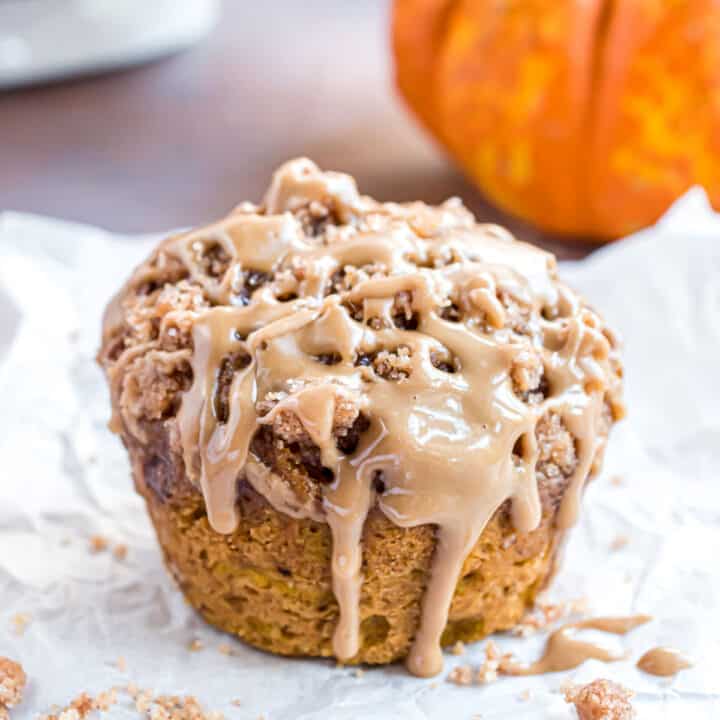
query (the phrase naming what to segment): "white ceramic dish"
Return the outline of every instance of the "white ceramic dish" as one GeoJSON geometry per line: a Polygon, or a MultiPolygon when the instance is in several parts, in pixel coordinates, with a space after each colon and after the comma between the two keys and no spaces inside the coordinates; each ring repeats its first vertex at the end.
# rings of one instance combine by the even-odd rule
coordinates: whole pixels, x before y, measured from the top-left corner
{"type": "Polygon", "coordinates": [[[219,13],[219,0],[0,0],[0,88],[9,88],[113,69],[147,61],[192,45],[208,33],[217,20],[219,13]]]}

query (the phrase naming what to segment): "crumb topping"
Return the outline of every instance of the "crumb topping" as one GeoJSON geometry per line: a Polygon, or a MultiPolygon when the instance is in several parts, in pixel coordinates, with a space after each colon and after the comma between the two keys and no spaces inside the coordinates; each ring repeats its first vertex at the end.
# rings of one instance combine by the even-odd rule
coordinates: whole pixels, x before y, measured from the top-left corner
{"type": "Polygon", "coordinates": [[[503,665],[511,659],[512,655],[502,653],[498,647],[493,641],[489,639],[484,646],[484,660],[475,668],[469,665],[456,666],[447,676],[447,681],[454,684],[465,686],[490,684],[495,682],[503,671],[503,665]]]}
{"type": "MultiPolygon", "coordinates": [[[[554,350],[567,340],[568,299],[564,289],[557,304],[539,303],[518,283],[516,271],[497,264],[474,268],[484,253],[470,233],[479,232],[472,216],[455,198],[435,208],[419,203],[378,203],[366,197],[355,198],[352,182],[339,174],[325,173],[332,181],[316,181],[309,170],[302,192],[292,196],[279,184],[270,190],[263,205],[241,204],[230,217],[260,225],[280,207],[287,213],[272,232],[293,233],[298,226],[303,251],[256,258],[247,266],[239,253],[242,226],[229,225],[194,233],[186,254],[177,251],[177,237],[164,242],[126,285],[106,315],[105,343],[100,357],[119,396],[119,416],[130,434],[144,442],[149,424],[173,420],[192,381],[193,328],[198,317],[216,305],[248,307],[263,302],[289,303],[299,299],[337,295],[352,321],[380,332],[389,329],[416,331],[419,320],[416,293],[410,288],[394,293],[390,302],[358,300],[353,292],[370,282],[419,271],[437,273],[437,314],[450,323],[464,324],[493,341],[517,345],[509,372],[514,393],[527,405],[540,405],[551,393],[543,347],[554,350]],[[397,237],[397,249],[373,244],[378,233],[397,237]]],[[[573,439],[558,413],[548,413],[535,428],[542,447],[537,467],[538,480],[555,482],[569,477],[578,463],[573,439]]],[[[382,345],[359,349],[350,360],[366,373],[366,379],[403,383],[413,374],[413,347],[382,345]]],[[[217,421],[226,423],[229,413],[229,395],[234,377],[252,360],[245,349],[224,357],[218,373],[214,399],[217,421]]],[[[276,438],[287,445],[301,446],[306,454],[311,441],[300,419],[288,408],[277,414],[271,425],[276,438]]],[[[339,404],[332,428],[340,445],[361,412],[356,399],[339,404]]],[[[451,376],[461,370],[459,359],[441,345],[427,349],[428,365],[451,376]]],[[[263,418],[279,400],[303,388],[301,377],[256,399],[256,413],[263,418]]],[[[317,352],[314,360],[327,367],[341,366],[347,359],[335,350],[317,352]]],[[[611,349],[617,346],[616,338],[587,307],[583,309],[611,349]]],[[[508,244],[514,241],[500,229],[485,226],[481,231],[508,244]]],[[[611,356],[618,375],[622,371],[615,355],[611,356]]]]}
{"type": "Polygon", "coordinates": [[[222,712],[205,710],[197,698],[190,695],[185,696],[156,694],[151,690],[138,688],[135,684],[131,683],[125,687],[114,687],[109,690],[93,695],[83,691],[65,706],[54,709],[49,713],[40,716],[39,720],[85,720],[97,711],[106,712],[118,703],[121,694],[129,697],[137,714],[146,720],[225,720],[222,712]]]}
{"type": "Polygon", "coordinates": [[[92,535],[89,540],[89,549],[91,553],[95,554],[103,552],[107,550],[109,545],[107,538],[101,535],[92,535]]]}
{"type": "Polygon", "coordinates": [[[19,704],[22,699],[24,690],[27,680],[26,674],[20,664],[6,657],[0,657],[0,719],[9,717],[8,711],[19,704]]]}
{"type": "Polygon", "coordinates": [[[561,417],[556,413],[550,412],[541,417],[536,427],[536,435],[539,446],[539,456],[537,466],[537,473],[545,479],[552,481],[561,478],[567,478],[572,474],[577,465],[578,459],[574,439],[561,417]]]}
{"type": "Polygon", "coordinates": [[[527,637],[547,628],[560,620],[573,616],[581,616],[586,614],[588,605],[586,597],[557,603],[537,603],[510,632],[515,636],[527,637]]]}
{"type": "Polygon", "coordinates": [[[597,679],[588,684],[580,686],[572,686],[566,689],[564,694],[566,702],[573,704],[577,712],[579,720],[631,720],[635,715],[631,702],[634,693],[616,682],[605,679],[597,679]]]}

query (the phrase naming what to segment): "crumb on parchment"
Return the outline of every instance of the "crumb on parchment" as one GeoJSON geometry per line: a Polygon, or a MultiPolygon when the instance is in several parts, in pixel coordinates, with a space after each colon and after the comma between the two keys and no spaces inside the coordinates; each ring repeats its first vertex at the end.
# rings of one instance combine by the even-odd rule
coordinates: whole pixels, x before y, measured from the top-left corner
{"type": "Polygon", "coordinates": [[[40,720],[83,720],[89,717],[96,711],[107,711],[118,702],[117,694],[117,690],[114,688],[107,691],[101,692],[93,696],[84,691],[78,695],[64,707],[53,709],[50,713],[40,716],[40,720]]]}
{"type": "Polygon", "coordinates": [[[610,549],[613,551],[617,551],[622,549],[627,546],[630,540],[628,536],[623,534],[618,534],[620,535],[615,536],[610,545],[610,549]]]}
{"type": "Polygon", "coordinates": [[[175,695],[155,695],[152,690],[141,689],[133,682],[124,687],[116,687],[93,696],[85,692],[81,693],[64,708],[54,709],[51,713],[40,716],[39,720],[84,720],[96,711],[105,712],[118,702],[118,694],[123,693],[129,696],[132,701],[135,710],[143,720],[224,720],[223,714],[216,711],[208,711],[204,709],[198,699],[190,695],[183,696],[175,695]]]}
{"type": "Polygon", "coordinates": [[[484,646],[485,658],[476,671],[469,665],[456,666],[447,676],[447,681],[462,686],[489,684],[495,682],[503,671],[503,665],[512,659],[512,655],[508,653],[502,653],[498,647],[493,641],[489,639],[484,646]]]}
{"type": "Polygon", "coordinates": [[[89,551],[94,554],[97,554],[106,551],[109,545],[108,539],[101,535],[97,534],[93,535],[89,538],[89,551]]]}
{"type": "Polygon", "coordinates": [[[95,534],[90,537],[88,541],[88,549],[91,554],[99,554],[111,550],[114,559],[121,561],[126,559],[128,552],[128,548],[126,544],[122,543],[118,543],[112,544],[108,538],[99,534],[95,534]]]}
{"type": "Polygon", "coordinates": [[[465,686],[473,684],[473,677],[471,665],[459,665],[452,669],[447,677],[447,681],[456,685],[465,686]]]}
{"type": "Polygon", "coordinates": [[[579,598],[572,600],[556,603],[537,603],[533,609],[524,616],[521,620],[510,632],[514,635],[524,637],[530,636],[563,618],[575,615],[584,615],[587,611],[587,598],[579,598]]]}
{"type": "Polygon", "coordinates": [[[165,695],[151,698],[149,708],[145,711],[147,720],[223,720],[223,714],[216,711],[205,711],[195,696],[179,696],[165,695]]]}
{"type": "Polygon", "coordinates": [[[113,551],[113,555],[116,560],[121,561],[126,559],[128,553],[128,549],[125,544],[119,543],[114,546],[113,551]]]}
{"type": "Polygon", "coordinates": [[[30,614],[26,613],[22,613],[18,612],[12,616],[11,621],[15,634],[20,636],[24,635],[26,629],[30,622],[32,618],[30,614]]]}
{"type": "Polygon", "coordinates": [[[17,705],[21,702],[27,679],[25,672],[20,664],[6,657],[0,657],[0,720],[3,720],[9,717],[9,710],[17,705]]]}
{"type": "Polygon", "coordinates": [[[597,679],[588,684],[579,686],[570,686],[565,689],[564,694],[566,702],[573,704],[577,712],[579,720],[630,720],[636,715],[630,701],[634,693],[621,685],[606,679],[597,679]]]}

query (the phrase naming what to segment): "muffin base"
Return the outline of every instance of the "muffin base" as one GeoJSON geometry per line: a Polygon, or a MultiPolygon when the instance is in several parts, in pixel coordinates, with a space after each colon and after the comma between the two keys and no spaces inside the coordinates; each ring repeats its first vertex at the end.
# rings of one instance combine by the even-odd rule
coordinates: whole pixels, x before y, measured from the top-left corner
{"type": "MultiPolygon", "coordinates": [[[[203,498],[177,465],[154,456],[148,463],[139,447],[133,453],[135,482],[146,503],[163,551],[165,563],[191,605],[211,624],[258,648],[281,655],[332,657],[332,637],[338,618],[338,608],[331,586],[330,564],[332,540],[328,525],[318,521],[293,519],[276,510],[246,482],[239,482],[237,505],[240,521],[236,532],[221,536],[209,526],[203,498]]],[[[562,534],[553,526],[558,499],[543,494],[543,520],[535,531],[523,534],[514,532],[506,505],[497,511],[463,565],[441,644],[475,641],[489,634],[514,627],[551,576],[562,534]]],[[[405,658],[419,623],[421,606],[435,544],[435,528],[429,525],[406,529],[396,526],[378,510],[372,510],[363,533],[363,584],[360,605],[360,651],[349,663],[382,664],[405,658]]]]}

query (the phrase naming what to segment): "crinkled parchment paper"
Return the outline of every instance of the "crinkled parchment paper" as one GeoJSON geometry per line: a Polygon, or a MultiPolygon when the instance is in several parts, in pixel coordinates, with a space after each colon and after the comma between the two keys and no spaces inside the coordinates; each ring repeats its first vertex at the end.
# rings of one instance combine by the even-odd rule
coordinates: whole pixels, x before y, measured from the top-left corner
{"type": "MultiPolygon", "coordinates": [[[[561,269],[566,279],[589,297],[624,336],[629,418],[616,429],[604,473],[585,495],[583,516],[569,543],[564,568],[549,594],[556,600],[587,596],[594,614],[650,613],[656,620],[616,642],[628,650],[629,660],[609,665],[590,660],[575,671],[534,678],[503,678],[489,686],[457,687],[439,678],[420,681],[399,667],[367,669],[364,674],[323,661],[286,660],[258,652],[211,629],[192,613],[164,570],[145,510],[131,486],[128,462],[118,439],[106,429],[110,399],[93,359],[97,344],[103,303],[150,247],[152,239],[120,238],[92,228],[12,213],[0,216],[0,653],[22,661],[30,680],[24,703],[14,711],[14,719],[30,718],[86,690],[92,693],[131,681],[159,692],[195,695],[207,708],[223,711],[228,718],[282,720],[366,718],[470,718],[479,713],[483,719],[573,718],[558,689],[564,681],[585,682],[601,676],[619,680],[635,691],[639,718],[717,718],[720,712],[720,218],[709,210],[703,193],[695,190],[682,199],[657,226],[561,269]],[[641,674],[633,665],[643,651],[660,644],[675,646],[696,658],[696,667],[668,681],[641,674]],[[126,559],[88,551],[90,537],[96,533],[128,548],[126,559]],[[19,612],[31,616],[22,636],[12,618],[19,612]],[[218,644],[230,642],[234,655],[220,653],[218,644]],[[201,640],[205,648],[191,653],[188,642],[201,640]],[[125,671],[114,664],[123,656],[125,671]]],[[[526,639],[501,636],[496,642],[527,660],[536,657],[543,645],[543,633],[526,639]]],[[[447,655],[446,672],[458,664],[480,663],[483,642],[458,657],[447,655]]],[[[125,700],[106,717],[138,717],[125,700]]]]}

